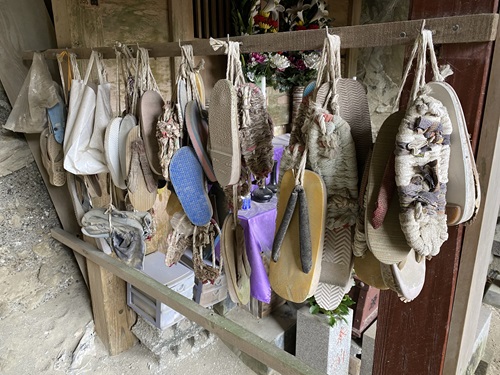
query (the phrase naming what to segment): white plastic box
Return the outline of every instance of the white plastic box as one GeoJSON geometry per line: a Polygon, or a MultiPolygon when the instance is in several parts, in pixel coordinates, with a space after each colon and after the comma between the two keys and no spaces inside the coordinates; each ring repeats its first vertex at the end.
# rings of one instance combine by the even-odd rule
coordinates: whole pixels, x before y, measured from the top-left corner
{"type": "MultiPolygon", "coordinates": [[[[165,264],[165,255],[159,252],[155,252],[145,257],[143,272],[154,279],[189,299],[193,299],[194,275],[194,271],[179,263],[167,268],[165,264]]],[[[146,320],[159,329],[165,329],[182,320],[184,316],[140,290],[127,282],[127,303],[132,309],[146,320]]]]}

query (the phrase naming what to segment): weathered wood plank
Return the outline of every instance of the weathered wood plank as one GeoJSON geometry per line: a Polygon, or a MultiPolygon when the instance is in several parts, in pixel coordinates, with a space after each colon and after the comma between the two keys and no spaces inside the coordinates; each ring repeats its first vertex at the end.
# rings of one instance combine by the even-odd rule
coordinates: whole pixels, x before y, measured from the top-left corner
{"type": "Polygon", "coordinates": [[[500,40],[497,39],[492,61],[480,138],[476,160],[482,189],[482,203],[475,222],[465,229],[463,244],[450,328],[444,372],[446,374],[463,374],[473,353],[474,339],[478,322],[484,287],[491,256],[491,250],[495,232],[500,202],[500,196],[498,192],[498,181],[500,181],[500,108],[497,103],[500,96],[500,40]]]}
{"type": "Polygon", "coordinates": [[[224,341],[234,346],[265,364],[281,373],[289,375],[310,374],[321,374],[316,370],[311,368],[295,357],[233,322],[215,313],[211,310],[202,307],[195,302],[175,292],[141,272],[126,265],[120,261],[103,253],[91,245],[58,228],[52,230],[52,237],[86,257],[89,261],[93,262],[119,278],[134,285],[145,293],[160,301],[218,336],[224,341]]]}
{"type": "Polygon", "coordinates": [[[92,306],[96,332],[99,337],[111,355],[116,355],[132,347],[137,341],[135,335],[131,332],[131,328],[136,319],[136,314],[126,305],[126,283],[121,279],[105,268],[87,259],[87,265],[89,273],[89,282],[92,306]]]}
{"type": "MultiPolygon", "coordinates": [[[[330,28],[328,32],[340,35],[342,42],[342,48],[361,48],[381,46],[402,45],[412,42],[419,32],[422,22],[421,20],[406,21],[330,28]]],[[[482,42],[495,40],[498,22],[498,14],[487,14],[470,15],[427,19],[425,27],[434,31],[434,44],[465,43],[482,42]]],[[[320,29],[234,37],[230,40],[242,42],[241,52],[270,52],[321,49],[324,41],[325,31],[320,29]]],[[[166,57],[180,56],[180,49],[177,41],[169,43],[141,43],[141,46],[149,49],[151,57],[166,57]]],[[[225,52],[220,49],[214,52],[207,39],[201,39],[181,42],[193,45],[194,54],[199,56],[220,55],[225,52]]],[[[72,48],[79,58],[85,59],[90,57],[91,50],[87,48],[72,48]]],[[[109,47],[93,48],[102,53],[105,58],[111,59],[115,56],[113,48],[109,47]]],[[[62,50],[48,50],[44,52],[46,58],[53,59],[62,50]]],[[[28,59],[32,58],[32,53],[24,52],[23,58],[28,59]]]]}
{"type": "MultiPolygon", "coordinates": [[[[57,187],[50,184],[47,172],[46,171],[41,159],[39,134],[26,134],[25,136],[38,168],[46,186],[46,187],[62,226],[65,231],[74,235],[80,234],[80,228],[76,220],[67,186],[57,187]]],[[[88,275],[86,261],[84,257],[78,253],[74,252],[75,257],[85,282],[88,287],[88,275]]]]}

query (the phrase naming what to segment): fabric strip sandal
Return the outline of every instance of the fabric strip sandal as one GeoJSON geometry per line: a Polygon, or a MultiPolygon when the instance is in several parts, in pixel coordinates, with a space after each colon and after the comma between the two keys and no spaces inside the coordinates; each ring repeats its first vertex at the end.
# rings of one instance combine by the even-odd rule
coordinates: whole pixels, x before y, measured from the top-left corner
{"type": "Polygon", "coordinates": [[[404,115],[402,112],[396,112],[388,117],[384,122],[378,133],[373,150],[371,160],[367,185],[366,196],[365,231],[368,248],[379,261],[386,264],[396,264],[405,260],[410,250],[399,222],[399,207],[398,198],[395,188],[392,188],[394,194],[390,195],[385,193],[391,190],[390,185],[395,186],[394,173],[394,167],[392,171],[386,167],[394,153],[396,135],[400,121],[404,115]],[[373,224],[374,212],[376,212],[376,229],[373,224]]]}
{"type": "Polygon", "coordinates": [[[478,174],[469,138],[464,115],[459,99],[455,91],[450,85],[445,82],[430,82],[426,85],[431,89],[430,96],[440,101],[447,110],[453,129],[450,141],[450,150],[449,181],[446,195],[447,207],[447,213],[449,212],[448,208],[454,206],[459,208],[459,215],[454,218],[448,215],[448,225],[456,225],[468,222],[474,219],[480,204],[480,187],[478,181],[478,174]]]}
{"type": "Polygon", "coordinates": [[[206,152],[208,134],[205,133],[205,129],[202,123],[202,118],[200,110],[196,101],[190,101],[187,105],[185,115],[186,125],[191,142],[206,175],[210,181],[215,182],[216,180],[211,161],[206,152]]]}
{"type": "Polygon", "coordinates": [[[209,134],[210,140],[210,155],[212,159],[214,172],[217,180],[223,187],[236,184],[240,179],[241,158],[238,129],[237,98],[236,91],[233,85],[229,80],[224,79],[218,81],[215,85],[212,91],[210,103],[209,118],[210,130],[209,134]]]}
{"type": "Polygon", "coordinates": [[[48,175],[50,184],[57,186],[63,186],[66,182],[66,172],[63,167],[64,157],[62,145],[56,141],[53,134],[49,130],[49,128],[45,128],[40,135],[40,140],[41,158],[48,175]]]}
{"type": "Polygon", "coordinates": [[[135,126],[128,134],[126,148],[127,178],[127,183],[128,197],[133,207],[139,211],[148,211],[155,203],[157,192],[157,183],[150,168],[145,151],[144,144],[140,135],[140,131],[139,126],[135,126]]]}
{"type": "Polygon", "coordinates": [[[420,256],[411,250],[406,260],[397,264],[389,265],[381,264],[381,272],[384,282],[388,288],[396,292],[401,300],[406,303],[415,299],[420,293],[424,286],[426,270],[426,259],[420,256]]]}
{"type": "Polygon", "coordinates": [[[122,190],[127,188],[124,176],[123,176],[120,164],[119,143],[119,137],[122,118],[120,117],[114,117],[106,129],[104,141],[104,147],[105,159],[114,185],[122,190]]]}
{"type": "Polygon", "coordinates": [[[233,214],[229,214],[226,218],[223,225],[221,239],[221,257],[224,261],[228,284],[228,289],[230,297],[233,302],[245,305],[249,303],[250,299],[250,282],[251,270],[246,252],[246,248],[243,230],[239,222],[235,223],[233,214]]]}
{"type": "Polygon", "coordinates": [[[156,130],[158,121],[163,112],[164,101],[158,92],[152,90],[148,90],[141,96],[139,104],[139,114],[138,114],[141,130],[141,135],[144,141],[148,161],[152,170],[156,175],[161,176],[162,174],[162,170],[159,158],[159,144],[156,135],[156,130]]]}
{"type": "Polygon", "coordinates": [[[442,244],[447,238],[446,197],[450,151],[450,138],[452,131],[452,125],[446,107],[438,100],[430,96],[431,88],[425,83],[427,56],[427,48],[429,52],[434,81],[442,81],[451,71],[448,65],[439,70],[432,42],[432,31],[423,29],[416,41],[409,64],[405,70],[404,79],[406,79],[413,56],[417,55],[417,65],[408,108],[401,124],[396,138],[395,169],[400,205],[400,220],[408,245],[421,255],[429,258],[438,254],[442,244]]]}
{"type": "Polygon", "coordinates": [[[365,232],[366,200],[366,192],[367,188],[369,171],[371,162],[372,152],[370,151],[366,162],[361,184],[359,198],[360,213],[357,219],[353,246],[354,262],[353,266],[357,278],[364,282],[365,284],[384,290],[388,289],[384,282],[381,272],[381,263],[368,248],[365,232]]]}
{"type": "MultiPolygon", "coordinates": [[[[292,302],[301,303],[314,294],[320,278],[323,246],[326,206],[326,187],[320,176],[310,170],[304,170],[302,184],[308,204],[310,234],[311,242],[311,268],[308,273],[304,273],[301,255],[301,236],[299,208],[297,204],[279,248],[279,254],[275,254],[270,263],[269,277],[272,289],[281,297],[292,302]]],[[[285,217],[285,213],[292,193],[297,185],[294,173],[290,170],[283,175],[280,186],[277,210],[276,227],[278,231],[285,217]]]]}
{"type": "Polygon", "coordinates": [[[174,155],[170,164],[170,175],[171,181],[177,196],[186,214],[191,222],[195,225],[201,227],[209,224],[213,214],[211,203],[207,193],[203,170],[193,149],[189,146],[185,146],[178,150],[174,155]]]}

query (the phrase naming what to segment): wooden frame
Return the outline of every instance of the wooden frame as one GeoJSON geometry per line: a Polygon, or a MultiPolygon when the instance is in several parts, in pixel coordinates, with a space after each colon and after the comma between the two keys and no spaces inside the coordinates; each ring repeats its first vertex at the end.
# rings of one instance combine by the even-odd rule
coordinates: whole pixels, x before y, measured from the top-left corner
{"type": "MultiPolygon", "coordinates": [[[[340,36],[342,43],[342,48],[360,48],[409,44],[414,40],[420,31],[422,20],[407,21],[361,25],[332,28],[328,29],[329,32],[340,36]]],[[[484,42],[495,40],[498,21],[498,14],[487,13],[489,14],[482,14],[426,19],[426,28],[433,31],[435,44],[484,42]]],[[[326,33],[324,29],[233,37],[229,40],[242,42],[240,49],[241,53],[313,50],[321,50],[326,33]]],[[[143,44],[140,46],[148,49],[150,57],[169,57],[180,56],[179,41],[168,43],[143,44]]],[[[194,55],[199,56],[224,55],[224,49],[213,50],[206,38],[188,41],[182,41],[181,44],[192,44],[194,55]]],[[[72,48],[68,50],[77,54],[78,58],[89,59],[92,49],[102,53],[104,58],[111,59],[116,57],[113,47],[97,47],[95,48],[72,48]]],[[[46,59],[55,59],[57,54],[66,49],[51,49],[43,52],[46,59]]],[[[27,60],[31,59],[33,54],[29,52],[25,52],[22,57],[27,60]]]]}
{"type": "MultiPolygon", "coordinates": [[[[295,358],[264,342],[251,333],[213,314],[207,315],[206,310],[192,302],[167,290],[162,286],[138,272],[129,268],[113,258],[98,252],[90,245],[76,239],[59,230],[54,230],[53,236],[121,280],[130,281],[157,299],[213,332],[222,338],[267,365],[287,374],[297,374],[314,373],[303,364],[294,362],[295,358]]],[[[471,15],[426,19],[426,28],[433,30],[435,44],[489,42],[494,41],[497,36],[498,13],[471,15]]],[[[329,31],[341,36],[343,48],[357,48],[409,44],[418,34],[423,20],[409,21],[335,28],[329,31]]],[[[491,216],[494,209],[498,209],[498,199],[486,194],[486,189],[496,176],[491,167],[485,165],[485,160],[493,153],[495,165],[499,163],[498,152],[494,153],[495,143],[498,137],[498,124],[500,117],[500,109],[492,108],[486,119],[491,122],[486,133],[482,135],[478,158],[479,165],[484,192],[483,210],[478,219],[478,223],[470,227],[465,243],[473,247],[478,244],[487,244],[492,231],[480,231],[481,224],[491,216]],[[484,209],[485,201],[492,205],[484,209]]],[[[310,30],[285,33],[237,37],[230,39],[242,42],[241,52],[260,52],[264,51],[320,49],[324,41],[325,30],[310,30]]],[[[464,312],[459,312],[459,299],[454,314],[454,323],[462,323],[462,331],[457,328],[461,340],[454,349],[464,362],[468,351],[468,346],[464,342],[464,338],[473,333],[477,322],[475,312],[469,309],[471,305],[476,302],[477,296],[471,293],[461,301],[462,307],[466,307],[464,312]]],[[[459,287],[471,279],[477,288],[484,266],[484,251],[469,256],[475,264],[460,278],[459,287]]],[[[181,51],[177,42],[158,44],[142,45],[150,50],[150,57],[179,56],[181,51]]],[[[213,51],[207,39],[185,42],[193,45],[194,53],[198,55],[221,55],[223,50],[213,51]]],[[[459,253],[461,246],[459,229],[453,229],[450,246],[459,253]]],[[[80,58],[88,58],[91,51],[88,47],[72,49],[80,58]]],[[[114,58],[114,48],[104,47],[95,49],[102,52],[105,58],[114,58]]],[[[113,314],[119,314],[107,309],[104,324],[113,324],[113,314]]],[[[46,58],[53,59],[61,49],[44,51],[46,58]]],[[[497,82],[490,87],[489,97],[498,93],[497,82]]],[[[443,301],[443,306],[451,308],[451,301],[443,301]]],[[[23,57],[29,60],[33,54],[25,53],[23,57]]],[[[435,373],[441,373],[443,368],[438,365],[435,373]]],[[[382,364],[383,356],[379,356],[379,371],[382,364]]],[[[117,342],[121,338],[117,336],[109,339],[117,342]]],[[[446,349],[446,337],[442,348],[446,349]]],[[[444,357],[444,351],[436,354],[444,357]]],[[[498,81],[498,72],[493,76],[498,81]]],[[[128,344],[119,347],[124,350],[128,344]]],[[[113,332],[114,327],[110,327],[109,331],[113,332]]],[[[451,361],[452,357],[448,355],[447,359],[451,361]]],[[[103,317],[95,316],[95,320],[103,317]]],[[[111,342],[106,347],[111,348],[111,342]]]]}
{"type": "MultiPolygon", "coordinates": [[[[88,243],[77,238],[61,229],[56,228],[51,231],[52,237],[80,254],[96,265],[105,270],[105,273],[114,275],[124,281],[132,284],[145,293],[158,300],[215,334],[224,341],[234,346],[268,366],[284,374],[291,375],[322,374],[305,364],[294,356],[277,347],[272,343],[267,342],[256,335],[228,319],[221,316],[208,309],[202,307],[195,302],[181,295],[143,273],[126,265],[118,259],[109,256],[88,243]]],[[[125,327],[114,331],[119,336],[125,327]]],[[[105,301],[101,301],[105,306],[105,301]]]]}

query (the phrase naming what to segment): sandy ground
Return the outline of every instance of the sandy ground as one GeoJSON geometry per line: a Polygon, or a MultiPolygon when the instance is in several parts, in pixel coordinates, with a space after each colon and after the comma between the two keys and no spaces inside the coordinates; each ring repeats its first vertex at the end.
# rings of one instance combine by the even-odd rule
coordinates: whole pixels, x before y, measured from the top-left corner
{"type": "Polygon", "coordinates": [[[218,339],[212,344],[187,358],[169,363],[168,368],[159,368],[157,360],[147,348],[139,344],[125,353],[110,358],[102,344],[92,331],[92,316],[88,293],[73,256],[69,251],[49,236],[50,228],[60,226],[55,212],[35,164],[33,163],[20,170],[0,179],[0,286],[0,375],[17,374],[152,374],[158,373],[204,375],[215,372],[221,375],[254,374],[218,339]],[[79,346],[80,341],[85,342],[85,347],[79,346]]]}

